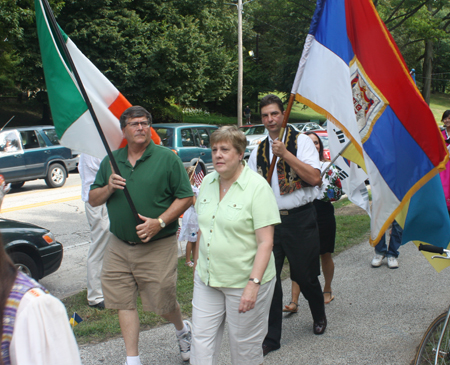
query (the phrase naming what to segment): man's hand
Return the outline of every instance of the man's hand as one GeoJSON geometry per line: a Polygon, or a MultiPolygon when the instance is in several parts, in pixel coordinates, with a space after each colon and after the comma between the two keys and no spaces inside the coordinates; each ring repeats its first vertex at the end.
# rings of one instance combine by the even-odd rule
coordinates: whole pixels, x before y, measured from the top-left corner
{"type": "Polygon", "coordinates": [[[112,173],[109,178],[108,185],[108,189],[111,194],[114,193],[115,190],[119,189],[123,190],[126,184],[126,180],[122,177],[121,176],[114,173],[112,173]]]}
{"type": "Polygon", "coordinates": [[[285,154],[290,152],[288,152],[284,143],[278,140],[274,140],[272,146],[272,151],[275,156],[285,159],[285,154]]]}
{"type": "Polygon", "coordinates": [[[161,230],[160,222],[156,219],[149,218],[144,216],[140,214],[138,214],[139,218],[144,222],[136,227],[137,234],[141,241],[144,243],[148,242],[154,236],[161,230]]]}
{"type": "Polygon", "coordinates": [[[239,313],[244,313],[253,309],[255,306],[260,285],[257,284],[253,282],[249,281],[245,288],[241,297],[239,308],[239,313]]]}

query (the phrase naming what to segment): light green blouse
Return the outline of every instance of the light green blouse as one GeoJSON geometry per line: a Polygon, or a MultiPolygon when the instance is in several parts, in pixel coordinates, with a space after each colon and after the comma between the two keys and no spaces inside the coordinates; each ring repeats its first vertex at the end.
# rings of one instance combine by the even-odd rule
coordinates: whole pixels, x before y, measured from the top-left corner
{"type": "MultiPolygon", "coordinates": [[[[271,188],[265,179],[245,165],[244,169],[238,179],[232,185],[221,202],[219,196],[219,174],[215,171],[205,177],[201,185],[195,208],[198,214],[199,227],[201,231],[199,254],[196,268],[202,281],[212,287],[242,288],[246,286],[251,273],[258,246],[256,239],[255,230],[264,227],[281,223],[275,196],[271,188]]],[[[273,253],[261,282],[263,284],[271,280],[276,273],[273,253]]]]}

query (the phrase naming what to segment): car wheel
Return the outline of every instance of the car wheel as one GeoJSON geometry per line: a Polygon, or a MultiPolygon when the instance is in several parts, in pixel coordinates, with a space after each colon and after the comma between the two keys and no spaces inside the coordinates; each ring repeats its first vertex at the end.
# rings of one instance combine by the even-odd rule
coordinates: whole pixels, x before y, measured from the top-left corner
{"type": "Polygon", "coordinates": [[[39,279],[38,274],[38,268],[36,264],[31,257],[26,254],[19,252],[11,252],[10,256],[17,269],[23,273],[36,280],[38,280],[39,279]]]}
{"type": "Polygon", "coordinates": [[[47,176],[45,179],[46,184],[51,188],[53,188],[62,187],[65,183],[67,175],[65,168],[60,164],[59,163],[55,163],[50,166],[48,171],[47,176]]]}
{"type": "Polygon", "coordinates": [[[26,182],[14,182],[16,183],[11,183],[11,188],[13,189],[17,189],[21,188],[24,184],[26,182]]]}

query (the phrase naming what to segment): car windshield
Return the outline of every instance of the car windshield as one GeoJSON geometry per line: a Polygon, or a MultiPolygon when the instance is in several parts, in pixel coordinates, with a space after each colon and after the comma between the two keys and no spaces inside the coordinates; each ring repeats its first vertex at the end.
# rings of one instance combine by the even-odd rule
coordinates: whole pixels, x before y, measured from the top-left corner
{"type": "Polygon", "coordinates": [[[159,128],[155,126],[153,126],[153,127],[161,139],[163,145],[167,147],[172,147],[173,145],[173,129],[171,128],[159,128]]]}
{"type": "Polygon", "coordinates": [[[250,127],[244,132],[246,136],[247,135],[263,135],[267,134],[266,130],[264,126],[253,126],[255,127],[250,127]]]}

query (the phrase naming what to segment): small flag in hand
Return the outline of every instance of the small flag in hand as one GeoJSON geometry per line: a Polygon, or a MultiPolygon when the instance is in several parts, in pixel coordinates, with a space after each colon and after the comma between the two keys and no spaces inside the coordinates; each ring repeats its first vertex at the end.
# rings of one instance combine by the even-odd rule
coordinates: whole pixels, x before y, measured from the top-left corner
{"type": "Polygon", "coordinates": [[[70,321],[69,321],[73,329],[77,324],[78,324],[84,320],[82,319],[75,311],[73,315],[70,319],[70,321]]]}
{"type": "Polygon", "coordinates": [[[194,180],[197,187],[201,187],[200,186],[204,177],[204,174],[201,166],[199,165],[201,164],[197,164],[194,174],[194,180]]]}

